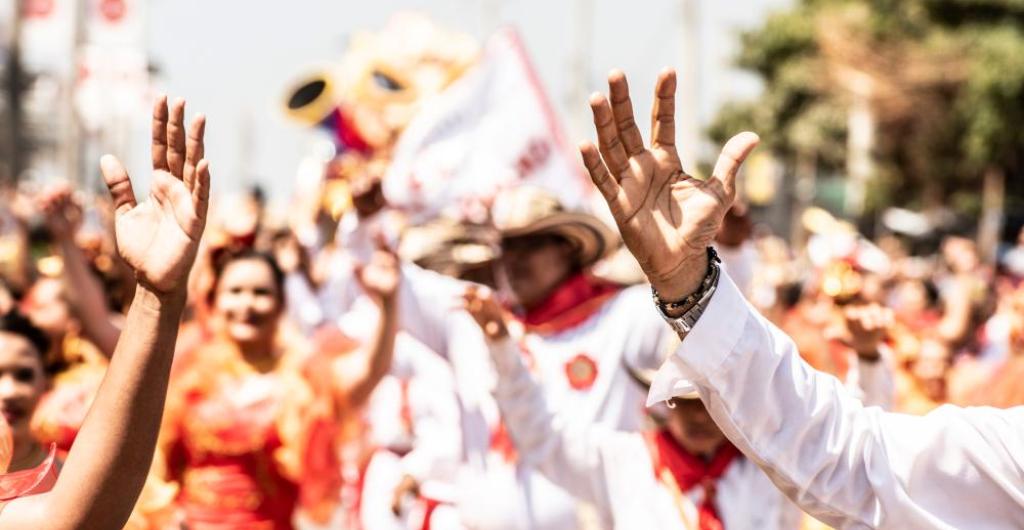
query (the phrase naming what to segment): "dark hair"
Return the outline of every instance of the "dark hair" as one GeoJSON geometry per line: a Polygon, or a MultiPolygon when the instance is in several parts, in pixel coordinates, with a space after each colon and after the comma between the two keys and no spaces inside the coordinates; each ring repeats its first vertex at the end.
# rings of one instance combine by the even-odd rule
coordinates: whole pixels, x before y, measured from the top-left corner
{"type": "Polygon", "coordinates": [[[272,255],[262,252],[247,248],[239,251],[226,251],[214,256],[214,279],[212,287],[208,295],[208,302],[212,304],[224,272],[231,263],[242,261],[258,261],[267,265],[271,270],[274,282],[277,289],[279,302],[284,302],[284,273],[272,255]]]}
{"type": "Polygon", "coordinates": [[[0,317],[0,332],[4,332],[19,336],[29,341],[36,350],[41,359],[44,359],[50,347],[50,341],[44,332],[34,325],[31,321],[16,310],[12,310],[0,317]]]}

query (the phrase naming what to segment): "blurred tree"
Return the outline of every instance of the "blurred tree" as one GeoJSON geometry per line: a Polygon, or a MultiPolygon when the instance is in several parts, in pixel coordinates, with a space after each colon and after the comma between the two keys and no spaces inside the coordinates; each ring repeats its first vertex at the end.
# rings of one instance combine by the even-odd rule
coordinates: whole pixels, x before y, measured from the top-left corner
{"type": "Polygon", "coordinates": [[[866,167],[870,173],[863,209],[847,211],[865,221],[885,206],[896,205],[927,210],[949,205],[968,218],[977,218],[987,206],[988,222],[993,223],[991,208],[1000,209],[1003,188],[1013,209],[1023,203],[1024,185],[1007,177],[1021,174],[1024,148],[1024,17],[1024,0],[802,0],[794,8],[771,15],[759,29],[743,34],[737,64],[761,75],[766,89],[758,100],[724,106],[708,132],[718,142],[737,129],[749,128],[760,132],[773,152],[791,172],[809,158],[814,161],[814,172],[826,174],[849,174],[866,167]],[[869,165],[853,167],[851,158],[869,156],[869,165]],[[866,127],[867,135],[856,141],[853,127],[866,127]]]}

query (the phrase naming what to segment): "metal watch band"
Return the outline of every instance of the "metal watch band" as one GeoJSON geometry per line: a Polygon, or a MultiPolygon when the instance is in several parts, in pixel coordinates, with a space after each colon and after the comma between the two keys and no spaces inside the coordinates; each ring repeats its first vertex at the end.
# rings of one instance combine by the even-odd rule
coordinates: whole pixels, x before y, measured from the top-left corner
{"type": "Polygon", "coordinates": [[[721,262],[719,257],[714,248],[709,246],[707,250],[709,264],[708,269],[697,290],[682,300],[672,301],[664,301],[652,284],[652,296],[655,303],[663,313],[675,312],[681,310],[686,311],[693,307],[715,279],[713,278],[714,266],[721,262]]]}
{"type": "Polygon", "coordinates": [[[709,270],[702,284],[702,289],[698,292],[699,298],[695,304],[678,317],[670,317],[662,304],[656,304],[662,317],[682,340],[691,331],[708,306],[717,289],[721,274],[721,270],[717,260],[709,260],[709,270]]]}

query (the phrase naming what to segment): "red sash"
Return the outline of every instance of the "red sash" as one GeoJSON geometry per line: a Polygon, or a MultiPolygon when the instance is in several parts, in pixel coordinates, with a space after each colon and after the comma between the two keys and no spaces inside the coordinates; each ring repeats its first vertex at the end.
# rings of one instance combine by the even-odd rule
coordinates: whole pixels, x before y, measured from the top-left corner
{"type": "Polygon", "coordinates": [[[586,321],[598,311],[608,299],[618,293],[621,287],[615,284],[599,280],[584,273],[580,273],[564,281],[541,305],[526,312],[521,319],[529,332],[544,334],[557,333],[574,327],[586,321]]]}
{"type": "Polygon", "coordinates": [[[740,454],[739,450],[727,441],[721,445],[710,462],[706,462],[688,452],[675,440],[667,430],[663,429],[658,431],[648,433],[649,446],[652,452],[656,475],[667,469],[671,474],[681,492],[684,493],[699,485],[704,488],[704,498],[698,509],[699,514],[698,525],[700,530],[722,530],[723,526],[715,505],[716,484],[728,467],[740,454]]]}

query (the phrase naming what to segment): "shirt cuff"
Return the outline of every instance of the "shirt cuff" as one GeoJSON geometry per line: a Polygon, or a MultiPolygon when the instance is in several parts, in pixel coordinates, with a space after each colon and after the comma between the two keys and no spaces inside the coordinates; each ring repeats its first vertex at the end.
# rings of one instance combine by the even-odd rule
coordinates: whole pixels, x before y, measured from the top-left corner
{"type": "Polygon", "coordinates": [[[653,379],[647,402],[648,406],[694,392],[699,384],[717,371],[732,352],[740,337],[752,309],[726,272],[722,270],[717,288],[706,309],[690,332],[675,351],[661,366],[653,379]]]}

